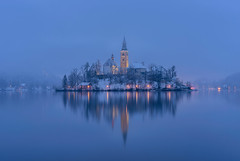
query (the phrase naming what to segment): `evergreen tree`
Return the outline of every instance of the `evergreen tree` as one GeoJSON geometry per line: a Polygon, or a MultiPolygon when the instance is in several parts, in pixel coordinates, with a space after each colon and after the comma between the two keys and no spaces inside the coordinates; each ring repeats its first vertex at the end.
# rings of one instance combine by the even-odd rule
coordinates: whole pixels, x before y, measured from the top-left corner
{"type": "Polygon", "coordinates": [[[98,60],[96,63],[96,73],[97,75],[101,74],[101,70],[102,66],[101,68],[101,62],[98,60]]]}
{"type": "Polygon", "coordinates": [[[62,81],[62,86],[65,90],[67,88],[68,84],[67,76],[65,74],[62,81]]]}

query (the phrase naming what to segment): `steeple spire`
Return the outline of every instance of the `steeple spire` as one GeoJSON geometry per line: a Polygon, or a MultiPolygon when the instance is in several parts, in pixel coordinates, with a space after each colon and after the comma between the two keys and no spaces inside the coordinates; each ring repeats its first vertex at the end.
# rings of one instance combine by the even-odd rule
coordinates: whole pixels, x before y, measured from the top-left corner
{"type": "Polygon", "coordinates": [[[128,52],[126,43],[125,36],[124,37],[121,51],[120,52],[120,62],[121,72],[122,74],[126,74],[127,72],[127,68],[129,67],[128,58],[128,52]]]}
{"type": "Polygon", "coordinates": [[[111,59],[114,60],[114,56],[112,52],[112,54],[111,59]]]}
{"type": "Polygon", "coordinates": [[[124,38],[122,46],[122,50],[127,50],[126,40],[125,39],[125,35],[124,38]]]}

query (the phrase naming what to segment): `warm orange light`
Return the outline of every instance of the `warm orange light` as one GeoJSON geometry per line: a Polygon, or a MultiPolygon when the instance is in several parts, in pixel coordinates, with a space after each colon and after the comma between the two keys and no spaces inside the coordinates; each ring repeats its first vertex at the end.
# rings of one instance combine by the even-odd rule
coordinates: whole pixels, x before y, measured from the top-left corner
{"type": "Polygon", "coordinates": [[[136,88],[138,88],[138,85],[136,85],[136,88]]]}
{"type": "Polygon", "coordinates": [[[90,88],[89,84],[87,87],[88,88],[90,88]]]}
{"type": "Polygon", "coordinates": [[[147,85],[147,88],[150,88],[150,85],[147,85]]]}
{"type": "Polygon", "coordinates": [[[167,85],[167,88],[171,88],[171,85],[167,85]]]}
{"type": "Polygon", "coordinates": [[[221,91],[221,89],[222,88],[218,87],[218,91],[221,91]]]}
{"type": "Polygon", "coordinates": [[[109,88],[109,85],[106,85],[107,88],[109,88]]]}

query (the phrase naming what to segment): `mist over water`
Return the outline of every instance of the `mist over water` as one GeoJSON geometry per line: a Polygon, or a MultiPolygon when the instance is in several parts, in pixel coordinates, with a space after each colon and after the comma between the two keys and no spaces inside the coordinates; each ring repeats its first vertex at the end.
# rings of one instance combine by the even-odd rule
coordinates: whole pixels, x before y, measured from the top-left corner
{"type": "Polygon", "coordinates": [[[240,144],[239,134],[240,130],[238,124],[240,111],[239,92],[215,91],[203,91],[199,92],[68,92],[64,93],[46,92],[0,92],[0,125],[3,129],[0,134],[0,160],[100,160],[131,160],[135,159],[140,160],[180,160],[210,160],[239,160],[240,156],[238,152],[240,144]]]}
{"type": "Polygon", "coordinates": [[[169,0],[165,1],[153,0],[123,0],[119,1],[105,0],[90,0],[86,1],[72,0],[1,0],[0,5],[0,139],[0,161],[92,161],[96,160],[127,161],[160,161],[240,161],[240,128],[239,124],[240,120],[240,47],[239,43],[240,33],[240,0],[169,0]]]}
{"type": "Polygon", "coordinates": [[[240,67],[238,62],[240,49],[238,44],[240,35],[239,29],[240,25],[239,18],[239,1],[235,0],[228,1],[220,0],[210,0],[194,1],[190,0],[176,1],[161,1],[151,0],[147,2],[143,1],[102,1],[93,0],[89,1],[80,1],[76,0],[64,1],[47,0],[35,1],[24,0],[20,1],[0,1],[0,18],[1,22],[0,31],[1,56],[0,73],[11,76],[18,75],[33,75],[43,72],[62,77],[64,74],[68,74],[73,68],[82,66],[85,62],[94,62],[98,59],[103,63],[114,53],[117,62],[119,63],[120,59],[120,52],[122,40],[125,34],[129,51],[129,61],[133,63],[145,61],[146,64],[159,64],[166,67],[176,66],[180,77],[185,81],[189,80],[204,79],[217,80],[225,77],[230,74],[238,72],[240,67]]]}

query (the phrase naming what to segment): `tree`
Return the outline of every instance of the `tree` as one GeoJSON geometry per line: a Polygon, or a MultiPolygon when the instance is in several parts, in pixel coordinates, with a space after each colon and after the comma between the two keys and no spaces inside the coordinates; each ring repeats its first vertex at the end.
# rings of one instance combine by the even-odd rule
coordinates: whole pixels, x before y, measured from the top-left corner
{"type": "Polygon", "coordinates": [[[157,88],[160,89],[161,87],[161,83],[163,79],[163,73],[162,68],[161,66],[151,65],[149,68],[150,72],[149,70],[149,79],[151,83],[156,82],[157,84],[157,88]]]}
{"type": "Polygon", "coordinates": [[[92,78],[96,76],[97,74],[97,67],[95,63],[93,63],[90,68],[89,70],[89,74],[90,78],[92,78]]]}
{"type": "Polygon", "coordinates": [[[122,84],[126,83],[126,80],[125,75],[119,74],[112,75],[112,74],[107,77],[109,77],[114,76],[113,81],[113,83],[119,84],[123,85],[122,84]]]}
{"type": "Polygon", "coordinates": [[[97,75],[101,74],[101,64],[99,60],[96,62],[96,73],[97,75]]]}
{"type": "Polygon", "coordinates": [[[137,81],[137,77],[135,71],[135,69],[131,67],[129,67],[127,73],[127,77],[128,83],[132,85],[133,86],[135,86],[137,81]]]}
{"type": "Polygon", "coordinates": [[[80,81],[78,70],[76,67],[75,70],[74,68],[69,76],[68,75],[69,84],[71,87],[75,87],[79,85],[80,81]]]}
{"type": "Polygon", "coordinates": [[[83,66],[84,73],[83,76],[84,81],[88,81],[89,77],[90,77],[89,74],[89,68],[90,66],[88,62],[83,66]]]}
{"type": "Polygon", "coordinates": [[[173,65],[170,69],[170,73],[171,79],[177,76],[176,71],[176,67],[174,66],[173,65]]]}
{"type": "Polygon", "coordinates": [[[65,74],[62,81],[62,86],[65,90],[67,88],[68,84],[67,76],[65,74]]]}
{"type": "Polygon", "coordinates": [[[186,81],[186,86],[189,87],[193,86],[190,84],[192,83],[188,81],[187,83],[186,81]]]}

